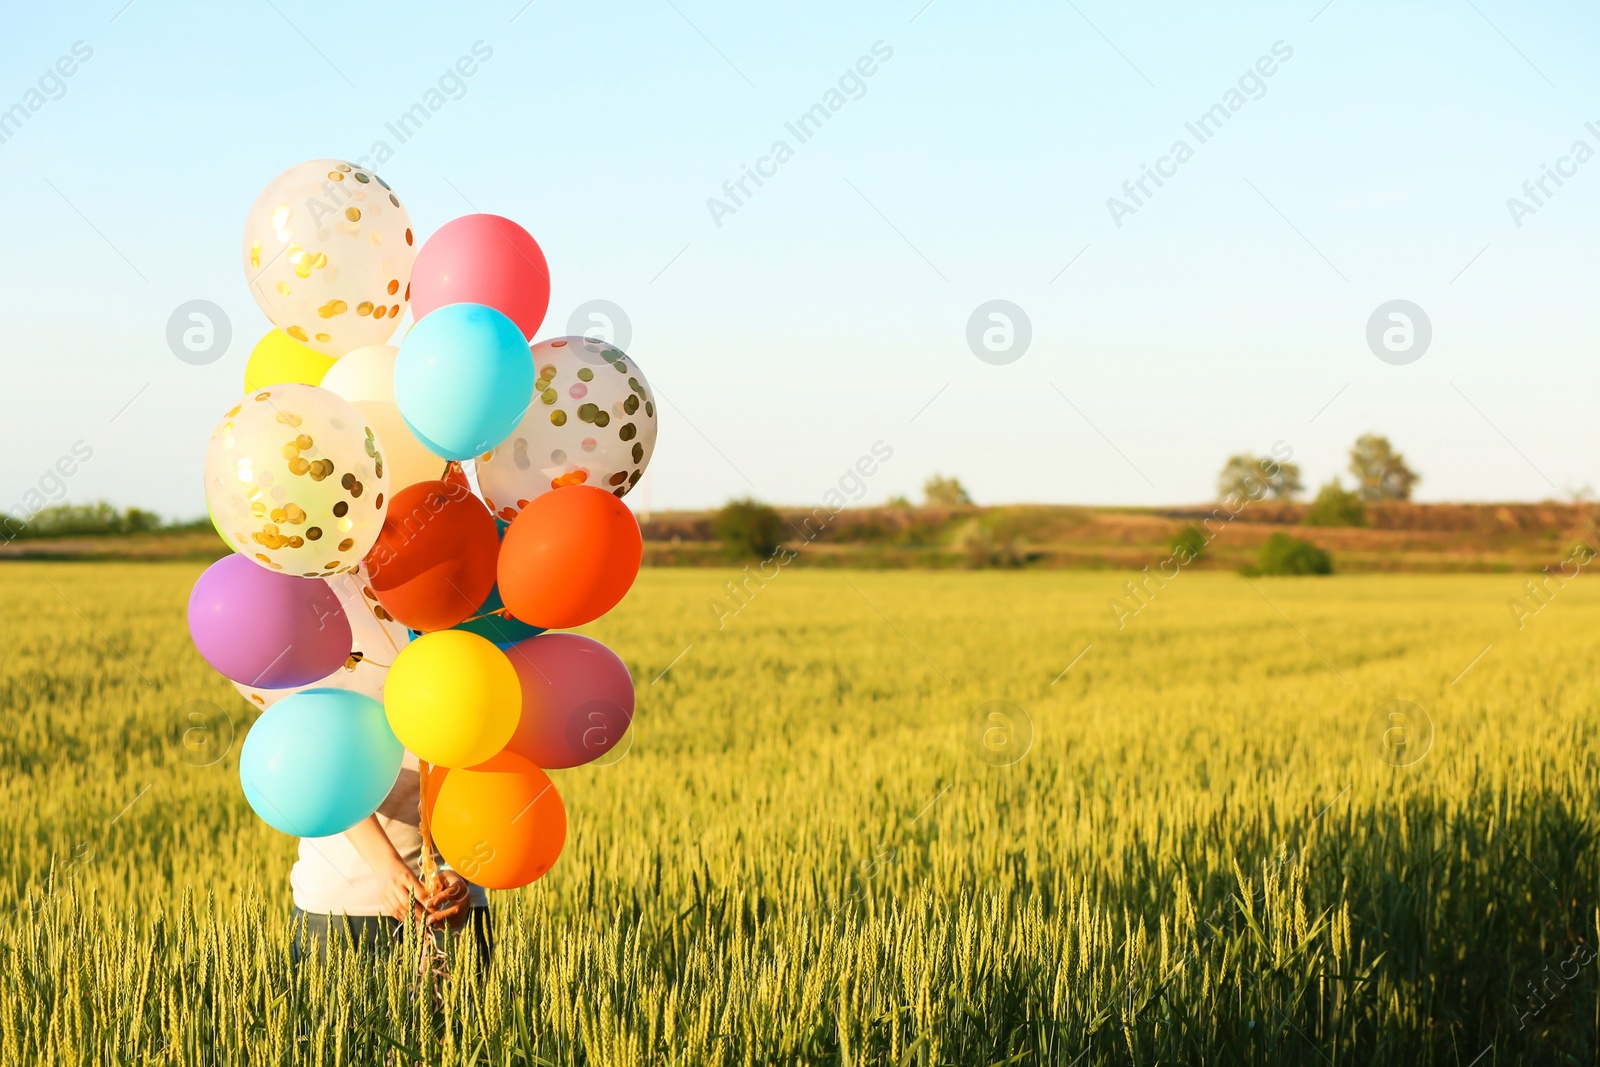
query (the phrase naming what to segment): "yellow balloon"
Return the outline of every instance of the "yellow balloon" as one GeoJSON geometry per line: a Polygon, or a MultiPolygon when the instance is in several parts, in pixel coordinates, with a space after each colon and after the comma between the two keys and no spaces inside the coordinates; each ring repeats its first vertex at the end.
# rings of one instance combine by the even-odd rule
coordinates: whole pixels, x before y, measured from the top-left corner
{"type": "Polygon", "coordinates": [[[317,386],[336,361],[294,340],[277,328],[264,336],[253,350],[246,365],[244,387],[247,394],[271,385],[290,383],[317,386]]]}
{"type": "Polygon", "coordinates": [[[392,730],[404,746],[424,761],[452,768],[472,767],[496,756],[513,736],[521,716],[522,696],[518,674],[507,657],[489,640],[467,631],[443,630],[421,635],[400,651],[389,671],[384,694],[385,711],[392,730]]]}

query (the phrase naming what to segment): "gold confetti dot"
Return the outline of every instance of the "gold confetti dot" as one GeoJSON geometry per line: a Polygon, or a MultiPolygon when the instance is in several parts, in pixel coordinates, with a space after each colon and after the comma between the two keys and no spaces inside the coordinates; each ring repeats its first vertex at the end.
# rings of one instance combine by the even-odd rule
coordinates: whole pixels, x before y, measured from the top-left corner
{"type": "Polygon", "coordinates": [[[331,335],[324,332],[320,332],[314,335],[317,341],[325,343],[331,341],[331,335]]]}
{"type": "Polygon", "coordinates": [[[283,296],[289,296],[291,291],[288,283],[284,281],[279,281],[275,287],[278,293],[283,296]]]}
{"type": "Polygon", "coordinates": [[[288,336],[303,343],[307,341],[307,335],[303,328],[297,325],[292,325],[283,330],[288,336]]]}
{"type": "Polygon", "coordinates": [[[327,302],[317,309],[319,316],[325,319],[330,318],[345,313],[348,309],[346,302],[342,300],[335,299],[327,302]]]}
{"type": "Polygon", "coordinates": [[[347,538],[338,543],[338,550],[342,552],[344,551],[348,551],[353,548],[354,540],[349,538],[347,538]]]}
{"type": "Polygon", "coordinates": [[[358,208],[352,206],[346,208],[344,214],[348,221],[357,222],[361,219],[361,214],[358,208]]]}
{"type": "Polygon", "coordinates": [[[398,291],[399,283],[397,279],[391,279],[387,287],[387,292],[389,295],[393,295],[398,291]]]}
{"type": "Polygon", "coordinates": [[[412,230],[408,227],[404,235],[408,246],[412,245],[414,241],[412,230]]]}
{"type": "Polygon", "coordinates": [[[343,517],[348,511],[349,506],[347,502],[343,501],[339,501],[333,507],[332,512],[335,517],[343,517]]]}
{"type": "Polygon", "coordinates": [[[373,304],[369,301],[363,301],[357,305],[357,314],[360,316],[366,316],[372,314],[373,310],[373,304]]]}
{"type": "Polygon", "coordinates": [[[383,319],[387,314],[387,307],[380,305],[373,310],[372,314],[374,319],[383,319]]]}
{"type": "Polygon", "coordinates": [[[312,541],[319,540],[322,535],[321,527],[313,526],[307,529],[306,536],[307,540],[312,541]]]}
{"type": "Polygon", "coordinates": [[[341,172],[336,170],[328,172],[328,179],[335,181],[344,181],[344,174],[341,172]]]}

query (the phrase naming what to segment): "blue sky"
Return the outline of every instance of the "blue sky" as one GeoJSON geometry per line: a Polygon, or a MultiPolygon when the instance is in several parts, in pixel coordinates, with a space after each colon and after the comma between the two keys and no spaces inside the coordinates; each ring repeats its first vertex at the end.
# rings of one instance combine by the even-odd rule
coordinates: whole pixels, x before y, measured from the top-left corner
{"type": "Polygon", "coordinates": [[[893,449],[863,499],[912,494],[933,471],[959,476],[980,502],[1174,503],[1207,499],[1225,456],[1286,441],[1313,487],[1343,468],[1350,441],[1367,430],[1387,433],[1422,474],[1419,499],[1542,500],[1599,484],[1596,256],[1600,160],[1560,164],[1579,140],[1600,151],[1600,75],[1589,56],[1600,14],[1573,3],[1323,1],[1226,5],[819,3],[781,9],[680,0],[612,4],[336,5],[260,0],[224,5],[114,0],[8,11],[0,46],[0,110],[20,102],[78,41],[93,51],[0,146],[4,371],[0,508],[10,507],[80,440],[95,453],[67,482],[68,499],[140,504],[185,517],[203,511],[200,471],[209,428],[237,397],[249,348],[270,325],[248,294],[237,252],[245,211],[271,177],[301,159],[393,152],[378,171],[404,198],[422,236],[456,215],[491,210],[520,220],[544,246],[554,278],[548,337],[586,300],[610,300],[630,317],[632,353],[665,399],[656,458],[630,503],[651,508],[706,506],[743,493],[790,504],[817,502],[879,440],[893,449]],[[175,359],[164,338],[172,309],[198,298],[226,309],[234,339],[221,361],[197,368],[175,359]],[[1379,361],[1365,341],[1369,316],[1395,298],[1420,305],[1433,326],[1429,350],[1407,366],[1379,361]],[[985,363],[968,347],[968,318],[995,298],[1022,308],[1032,343],[1013,363],[985,363]],[[480,41],[494,53],[404,145],[386,129],[480,41]],[[785,125],[828,96],[873,48],[891,51],[804,144],[785,125]],[[1128,215],[1107,206],[1182,139],[1193,152],[1128,215]],[[1570,173],[1517,221],[1506,204],[1548,165],[1570,173]],[[1203,144],[1186,128],[1244,79],[1241,104],[1203,144]],[[758,162],[771,175],[729,214],[707,204],[758,162]],[[793,154],[762,163],[781,139],[793,154]]]}

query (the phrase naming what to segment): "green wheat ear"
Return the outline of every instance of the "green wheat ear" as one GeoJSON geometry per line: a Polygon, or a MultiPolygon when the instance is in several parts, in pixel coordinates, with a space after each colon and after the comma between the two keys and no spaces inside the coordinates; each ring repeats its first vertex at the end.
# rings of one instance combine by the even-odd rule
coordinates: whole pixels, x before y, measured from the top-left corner
{"type": "Polygon", "coordinates": [[[414,941],[381,963],[335,946],[326,961],[289,966],[287,875],[296,844],[255,820],[238,792],[237,747],[255,713],[190,652],[180,618],[201,563],[0,563],[7,610],[0,622],[0,898],[0,1063],[499,1064],[941,1064],[1302,1063],[1469,1064],[1493,1040],[1493,1062],[1588,1062],[1596,1045],[1594,932],[1599,882],[1592,815],[1600,801],[1591,634],[1600,631],[1600,586],[1572,580],[1516,642],[1493,631],[1520,575],[1423,575],[1254,580],[1263,597],[1230,572],[1185,570],[1120,634],[1102,620],[1128,574],[1103,571],[835,571],[802,560],[756,586],[742,569],[644,569],[626,604],[591,629],[626,656],[640,694],[633,748],[613,764],[561,771],[570,824],[566,851],[548,876],[523,891],[492,894],[497,944],[483,970],[467,947],[445,979],[419,985],[414,941]],[[1433,717],[1433,750],[1406,768],[1384,763],[1362,730],[1378,704],[1404,697],[1433,717]],[[1006,766],[985,763],[971,737],[975,709],[999,698],[1020,706],[1033,724],[1031,748],[1006,766]],[[197,699],[234,713],[235,742],[217,764],[186,763],[180,707],[197,699]],[[705,607],[733,582],[746,606],[717,631],[705,607]],[[1493,648],[1452,686],[1468,658],[1492,640],[1493,648]]]}

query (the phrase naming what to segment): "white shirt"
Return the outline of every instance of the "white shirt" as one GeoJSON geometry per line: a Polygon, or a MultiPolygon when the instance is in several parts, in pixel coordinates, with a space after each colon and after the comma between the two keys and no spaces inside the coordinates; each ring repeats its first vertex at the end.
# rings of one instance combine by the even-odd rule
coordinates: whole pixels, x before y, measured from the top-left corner
{"type": "MultiPolygon", "coordinates": [[[[382,884],[344,833],[327,837],[300,839],[298,857],[290,875],[294,904],[304,912],[315,914],[377,915],[385,913],[381,895],[382,884]]],[[[418,758],[407,750],[395,784],[377,810],[377,820],[403,862],[421,877],[422,839],[420,829],[420,771],[418,758]]],[[[485,890],[475,885],[470,886],[472,907],[487,906],[485,890]]],[[[449,869],[436,850],[434,855],[440,869],[449,869]]]]}

